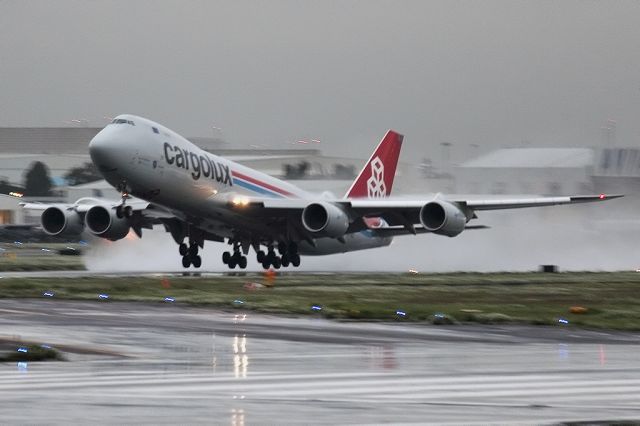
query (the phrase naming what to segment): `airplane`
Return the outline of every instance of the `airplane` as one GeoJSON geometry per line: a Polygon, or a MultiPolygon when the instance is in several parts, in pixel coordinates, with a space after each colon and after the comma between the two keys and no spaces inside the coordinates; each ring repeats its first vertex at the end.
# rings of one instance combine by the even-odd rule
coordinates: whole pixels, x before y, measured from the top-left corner
{"type": "Polygon", "coordinates": [[[247,267],[247,256],[252,248],[262,268],[299,267],[302,255],[325,255],[388,246],[395,236],[427,233],[455,237],[467,229],[485,228],[468,224],[479,211],[571,204],[609,200],[623,195],[596,195],[492,199],[448,198],[440,194],[408,199],[390,197],[403,137],[392,129],[387,132],[343,197],[311,194],[292,184],[223,158],[201,149],[167,127],[139,116],[124,114],[116,117],[89,142],[90,157],[108,183],[122,194],[117,202],[84,197],[71,204],[23,203],[23,208],[41,210],[41,227],[49,235],[78,235],[86,230],[95,236],[113,241],[123,239],[132,231],[142,238],[142,229],[152,229],[154,225],[162,225],[178,245],[183,267],[202,267],[200,252],[206,240],[230,244],[231,248],[222,254],[222,262],[232,269],[247,267]]]}

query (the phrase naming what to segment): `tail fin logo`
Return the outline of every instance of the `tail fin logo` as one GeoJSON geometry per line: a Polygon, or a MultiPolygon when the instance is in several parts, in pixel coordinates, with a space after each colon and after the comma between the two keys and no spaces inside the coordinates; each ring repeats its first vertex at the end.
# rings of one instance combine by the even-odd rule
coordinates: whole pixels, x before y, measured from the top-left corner
{"type": "Polygon", "coordinates": [[[370,198],[368,199],[388,197],[391,193],[403,138],[403,136],[390,129],[380,142],[365,164],[347,192],[344,198],[370,198]]]}
{"type": "Polygon", "coordinates": [[[384,179],[384,165],[382,161],[378,156],[371,163],[371,177],[367,180],[368,198],[384,198],[387,194],[387,190],[384,179]]]}

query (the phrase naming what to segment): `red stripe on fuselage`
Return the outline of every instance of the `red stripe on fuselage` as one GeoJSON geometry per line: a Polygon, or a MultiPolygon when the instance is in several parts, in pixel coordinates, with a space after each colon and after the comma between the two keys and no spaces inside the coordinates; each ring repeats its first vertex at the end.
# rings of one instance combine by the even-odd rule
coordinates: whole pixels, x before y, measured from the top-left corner
{"type": "Polygon", "coordinates": [[[276,187],[267,183],[258,180],[249,176],[239,173],[235,171],[231,171],[233,176],[247,181],[254,184],[270,190],[277,193],[287,196],[294,196],[294,194],[282,189],[276,187]]]}

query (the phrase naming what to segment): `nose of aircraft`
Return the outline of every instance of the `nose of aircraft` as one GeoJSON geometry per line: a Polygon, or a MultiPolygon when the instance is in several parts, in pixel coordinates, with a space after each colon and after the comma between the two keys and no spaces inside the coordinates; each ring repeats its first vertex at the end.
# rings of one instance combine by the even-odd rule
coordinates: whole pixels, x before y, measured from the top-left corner
{"type": "Polygon", "coordinates": [[[93,162],[101,169],[104,168],[110,168],[109,163],[111,163],[113,155],[112,156],[113,146],[111,146],[109,138],[104,134],[104,130],[96,135],[89,143],[89,152],[93,162]]]}

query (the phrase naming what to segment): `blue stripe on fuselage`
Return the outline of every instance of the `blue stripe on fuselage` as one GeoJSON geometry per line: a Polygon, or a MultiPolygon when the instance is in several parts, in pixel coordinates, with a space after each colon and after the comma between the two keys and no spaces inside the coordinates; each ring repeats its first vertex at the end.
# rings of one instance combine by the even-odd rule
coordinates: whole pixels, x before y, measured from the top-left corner
{"type": "Polygon", "coordinates": [[[234,185],[240,186],[257,193],[273,197],[277,197],[284,198],[284,196],[271,191],[240,179],[234,177],[233,180],[234,185]]]}

